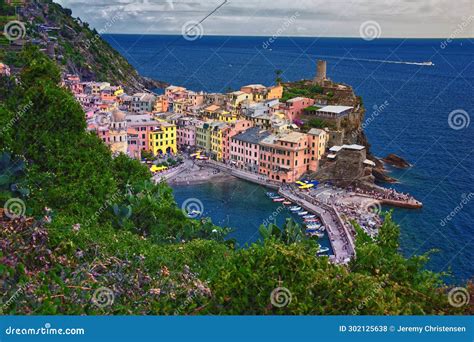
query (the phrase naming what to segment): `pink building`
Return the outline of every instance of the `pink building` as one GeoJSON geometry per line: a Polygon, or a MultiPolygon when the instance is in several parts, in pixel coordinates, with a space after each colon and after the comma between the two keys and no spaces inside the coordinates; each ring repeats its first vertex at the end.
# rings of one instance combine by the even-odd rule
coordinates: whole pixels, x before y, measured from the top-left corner
{"type": "Polygon", "coordinates": [[[128,128],[127,131],[127,143],[128,141],[127,149],[127,153],[129,157],[136,159],[140,159],[141,157],[141,151],[139,133],[135,128],[128,128]]]}
{"type": "Polygon", "coordinates": [[[238,168],[248,171],[259,173],[260,143],[261,141],[270,135],[270,132],[263,130],[259,127],[252,127],[243,132],[236,135],[231,138],[230,147],[230,162],[238,168]]]}
{"type": "Polygon", "coordinates": [[[297,119],[300,119],[304,109],[315,104],[315,100],[313,99],[302,97],[297,97],[287,101],[287,102],[280,105],[280,109],[284,112],[288,120],[292,122],[297,119]]]}
{"type": "Polygon", "coordinates": [[[194,119],[188,118],[180,118],[177,122],[177,141],[178,149],[182,149],[188,147],[192,147],[196,146],[196,124],[200,123],[200,121],[194,119]]]}
{"type": "Polygon", "coordinates": [[[236,135],[252,127],[253,127],[253,123],[248,120],[238,120],[234,122],[225,124],[227,125],[223,133],[222,142],[222,159],[226,162],[230,161],[230,150],[231,138],[236,135]]]}
{"type": "Polygon", "coordinates": [[[136,115],[127,115],[126,119],[128,128],[133,128],[137,131],[138,135],[139,143],[140,150],[145,150],[150,151],[150,140],[149,138],[151,133],[160,127],[160,124],[149,115],[147,114],[138,114],[136,115]]]}

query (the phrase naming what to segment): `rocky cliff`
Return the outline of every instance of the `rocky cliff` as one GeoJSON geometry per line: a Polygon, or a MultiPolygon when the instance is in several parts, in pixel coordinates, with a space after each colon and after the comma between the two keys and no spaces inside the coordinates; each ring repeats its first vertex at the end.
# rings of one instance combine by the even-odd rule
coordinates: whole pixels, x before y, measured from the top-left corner
{"type": "MultiPolygon", "coordinates": [[[[83,80],[106,81],[115,84],[121,84],[129,92],[141,91],[147,89],[163,88],[168,85],[164,82],[156,81],[140,76],[127,60],[102,39],[97,31],[90,29],[88,24],[77,18],[73,18],[71,10],[65,8],[49,0],[41,1],[27,1],[16,9],[21,21],[25,23],[26,31],[25,40],[15,41],[10,47],[13,51],[15,46],[32,43],[41,47],[52,59],[56,60],[58,64],[65,73],[79,74],[83,80]]],[[[120,17],[112,18],[109,25],[113,25],[113,20],[120,20],[120,17]]]]}

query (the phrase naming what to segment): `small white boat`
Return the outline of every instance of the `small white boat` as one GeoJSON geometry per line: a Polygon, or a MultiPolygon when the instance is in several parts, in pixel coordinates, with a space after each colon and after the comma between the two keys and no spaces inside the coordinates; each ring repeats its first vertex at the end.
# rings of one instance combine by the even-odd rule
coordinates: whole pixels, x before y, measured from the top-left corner
{"type": "Polygon", "coordinates": [[[303,216],[308,214],[308,212],[306,211],[302,211],[297,213],[299,216],[303,216]]]}
{"type": "Polygon", "coordinates": [[[316,232],[311,232],[307,235],[312,236],[317,236],[318,238],[322,238],[324,237],[324,233],[316,232]]]}
{"type": "Polygon", "coordinates": [[[281,198],[273,198],[273,202],[281,202],[285,201],[285,199],[280,197],[281,198]]]}
{"type": "Polygon", "coordinates": [[[305,219],[311,219],[315,218],[315,215],[306,215],[302,217],[305,219]]]}
{"type": "Polygon", "coordinates": [[[307,219],[304,219],[305,224],[306,222],[310,223],[315,222],[320,222],[319,219],[315,218],[311,218],[307,219]]]}
{"type": "Polygon", "coordinates": [[[321,254],[325,253],[329,251],[329,248],[327,247],[320,247],[317,253],[317,254],[321,254]]]}
{"type": "Polygon", "coordinates": [[[319,225],[307,225],[306,228],[308,230],[320,230],[321,226],[319,225]]]}
{"type": "Polygon", "coordinates": [[[283,204],[286,205],[292,205],[292,202],[288,201],[284,201],[283,204]]]}
{"type": "Polygon", "coordinates": [[[289,211],[296,212],[301,210],[301,207],[297,206],[292,207],[288,208],[291,210],[289,211]]]}

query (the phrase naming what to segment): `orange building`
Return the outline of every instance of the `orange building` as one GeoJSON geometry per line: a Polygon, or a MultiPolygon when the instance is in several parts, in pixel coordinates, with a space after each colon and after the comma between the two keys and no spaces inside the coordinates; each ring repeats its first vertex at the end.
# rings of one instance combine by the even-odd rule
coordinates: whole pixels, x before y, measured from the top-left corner
{"type": "Polygon", "coordinates": [[[304,175],[307,171],[316,171],[318,166],[317,161],[311,161],[311,155],[312,145],[314,137],[307,134],[296,132],[290,132],[277,135],[271,135],[260,142],[259,173],[266,175],[269,179],[285,183],[290,183],[294,182],[304,175]]]}

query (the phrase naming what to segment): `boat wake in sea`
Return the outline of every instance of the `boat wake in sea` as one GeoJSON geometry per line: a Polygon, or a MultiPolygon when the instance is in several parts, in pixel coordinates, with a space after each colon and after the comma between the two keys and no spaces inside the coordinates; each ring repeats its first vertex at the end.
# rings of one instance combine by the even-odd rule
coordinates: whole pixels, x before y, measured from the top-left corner
{"type": "MultiPolygon", "coordinates": [[[[393,60],[373,59],[361,58],[349,57],[333,56],[329,55],[325,55],[307,54],[309,57],[314,58],[328,59],[343,60],[353,61],[370,62],[382,63],[397,64],[413,65],[422,66],[434,66],[435,64],[431,61],[416,62],[412,61],[399,61],[393,60]]],[[[282,52],[275,52],[278,53],[282,54],[280,53],[282,52]]],[[[272,51],[271,51],[272,53],[276,53],[272,51]]],[[[289,54],[287,53],[282,53],[285,54],[289,54]]]]}
{"type": "Polygon", "coordinates": [[[345,57],[329,56],[325,56],[315,55],[315,56],[323,58],[343,60],[361,61],[366,62],[376,62],[381,63],[400,64],[413,65],[424,66],[434,66],[435,64],[431,61],[418,62],[404,61],[387,60],[373,59],[359,58],[345,57]]]}

